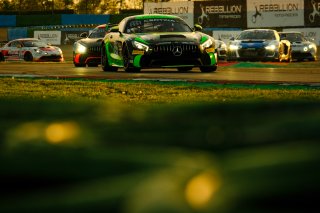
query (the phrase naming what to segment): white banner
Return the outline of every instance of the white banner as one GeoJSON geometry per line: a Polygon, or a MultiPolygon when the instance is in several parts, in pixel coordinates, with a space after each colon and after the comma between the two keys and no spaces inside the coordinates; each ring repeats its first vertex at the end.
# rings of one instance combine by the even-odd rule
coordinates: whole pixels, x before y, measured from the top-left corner
{"type": "Polygon", "coordinates": [[[229,30],[231,31],[214,31],[212,32],[212,36],[216,39],[224,41],[227,45],[228,44],[230,40],[230,38],[234,37],[235,38],[243,31],[237,30],[239,31],[235,30],[233,31],[229,30]]]}
{"type": "Polygon", "coordinates": [[[280,0],[282,1],[276,0],[254,0],[252,1],[247,1],[247,20],[248,28],[271,27],[299,26],[304,26],[304,0],[280,0]]]}
{"type": "Polygon", "coordinates": [[[48,43],[54,45],[61,45],[61,31],[34,31],[34,38],[40,39],[42,41],[48,44],[48,43]]]}
{"type": "Polygon", "coordinates": [[[289,28],[291,29],[287,28],[289,29],[284,29],[282,30],[286,32],[289,31],[302,32],[306,38],[310,40],[311,38],[319,47],[320,45],[320,28],[289,28]]]}
{"type": "Polygon", "coordinates": [[[192,27],[194,26],[194,14],[193,16],[194,8],[194,3],[190,1],[185,1],[183,2],[171,2],[151,3],[144,3],[144,14],[168,14],[175,15],[180,17],[186,21],[189,26],[192,27]]]}

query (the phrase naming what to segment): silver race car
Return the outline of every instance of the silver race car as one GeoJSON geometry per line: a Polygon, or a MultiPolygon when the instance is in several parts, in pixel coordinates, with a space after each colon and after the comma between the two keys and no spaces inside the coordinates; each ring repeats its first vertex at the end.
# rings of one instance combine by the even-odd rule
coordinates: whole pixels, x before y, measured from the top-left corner
{"type": "Polygon", "coordinates": [[[280,37],[277,31],[269,29],[251,29],[249,30],[245,30],[240,33],[237,38],[232,38],[228,45],[228,49],[227,58],[228,60],[257,61],[291,61],[291,51],[290,42],[286,40],[280,40],[280,37]]]}
{"type": "Polygon", "coordinates": [[[62,50],[58,47],[49,45],[45,43],[38,39],[32,38],[22,38],[20,39],[12,40],[3,46],[0,50],[0,61],[11,60],[37,61],[58,62],[64,61],[62,50]]]}
{"type": "Polygon", "coordinates": [[[279,32],[279,34],[282,40],[289,40],[291,43],[291,54],[292,60],[300,60],[298,61],[306,60],[315,61],[317,58],[317,47],[315,43],[305,38],[301,32],[279,32]]]}

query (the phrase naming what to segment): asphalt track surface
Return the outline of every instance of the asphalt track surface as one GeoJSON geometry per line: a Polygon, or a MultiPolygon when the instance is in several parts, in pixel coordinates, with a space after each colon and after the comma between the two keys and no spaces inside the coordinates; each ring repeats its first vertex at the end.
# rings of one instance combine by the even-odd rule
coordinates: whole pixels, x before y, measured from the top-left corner
{"type": "Polygon", "coordinates": [[[169,81],[190,81],[209,82],[232,83],[242,83],[265,84],[271,83],[284,84],[297,84],[320,85],[320,62],[302,62],[282,63],[240,62],[242,63],[230,62],[220,62],[217,71],[212,73],[201,73],[198,68],[194,68],[189,72],[185,73],[181,73],[174,69],[144,69],[139,73],[127,73],[120,69],[116,72],[103,72],[101,67],[91,67],[77,68],[73,66],[72,62],[62,62],[62,63],[16,62],[0,62],[0,77],[13,77],[68,78],[108,79],[113,80],[146,80],[169,81]]]}

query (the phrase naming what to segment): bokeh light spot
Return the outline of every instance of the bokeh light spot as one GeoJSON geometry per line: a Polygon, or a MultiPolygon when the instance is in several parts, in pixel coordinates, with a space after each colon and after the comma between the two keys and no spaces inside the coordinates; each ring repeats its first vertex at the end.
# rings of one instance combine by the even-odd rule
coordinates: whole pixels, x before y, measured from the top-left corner
{"type": "Polygon", "coordinates": [[[214,195],[218,190],[220,187],[221,183],[220,179],[214,172],[210,171],[211,172],[205,172],[198,175],[192,178],[188,183],[186,187],[185,194],[187,202],[194,208],[197,209],[203,208],[212,200],[214,195]]]}
{"type": "Polygon", "coordinates": [[[57,144],[60,143],[74,139],[79,136],[79,129],[78,125],[74,122],[63,122],[61,123],[53,123],[49,125],[46,129],[45,134],[46,132],[46,137],[49,143],[57,144]]]}

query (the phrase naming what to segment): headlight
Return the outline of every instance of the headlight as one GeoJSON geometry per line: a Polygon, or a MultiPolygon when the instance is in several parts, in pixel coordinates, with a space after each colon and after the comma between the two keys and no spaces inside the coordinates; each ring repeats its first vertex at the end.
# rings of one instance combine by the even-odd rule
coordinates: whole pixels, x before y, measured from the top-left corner
{"type": "Polygon", "coordinates": [[[223,43],[221,46],[222,49],[226,49],[226,44],[223,43]]]}
{"type": "Polygon", "coordinates": [[[315,45],[311,44],[309,44],[308,48],[309,46],[309,49],[315,49],[315,45]]]}
{"type": "Polygon", "coordinates": [[[137,49],[147,51],[149,50],[149,46],[147,46],[147,45],[137,41],[133,41],[133,46],[137,49]]]}
{"type": "Polygon", "coordinates": [[[35,49],[34,51],[38,54],[41,54],[43,51],[39,49],[35,49]]]}
{"type": "Polygon", "coordinates": [[[87,49],[84,45],[78,43],[77,45],[76,52],[80,53],[84,53],[88,50],[87,49]]]}
{"type": "Polygon", "coordinates": [[[277,47],[273,44],[271,45],[269,45],[265,47],[265,49],[274,51],[276,48],[277,47]]]}
{"type": "Polygon", "coordinates": [[[240,47],[240,45],[233,44],[232,43],[229,47],[230,50],[234,51],[239,49],[240,47]]]}
{"type": "Polygon", "coordinates": [[[212,47],[213,42],[211,41],[213,40],[209,39],[202,44],[201,45],[203,49],[209,48],[212,47]]]}

